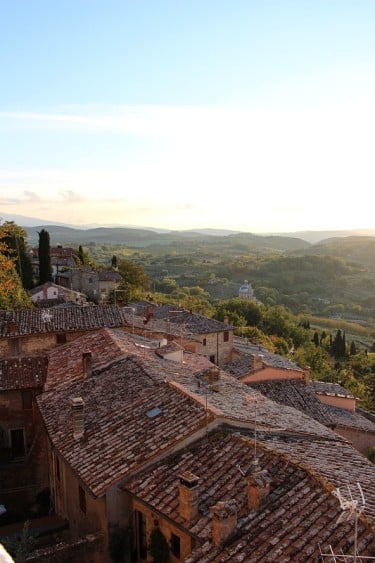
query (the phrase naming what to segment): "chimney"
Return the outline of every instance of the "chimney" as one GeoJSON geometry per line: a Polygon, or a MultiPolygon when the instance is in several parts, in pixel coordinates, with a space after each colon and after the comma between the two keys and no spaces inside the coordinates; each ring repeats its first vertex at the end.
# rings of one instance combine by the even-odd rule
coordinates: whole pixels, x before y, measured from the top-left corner
{"type": "Polygon", "coordinates": [[[180,516],[189,522],[198,516],[199,490],[198,484],[199,482],[199,477],[188,471],[186,471],[179,476],[179,510],[180,516]]]}
{"type": "Polygon", "coordinates": [[[212,391],[219,391],[219,389],[220,369],[218,367],[214,366],[210,368],[209,367],[208,376],[208,382],[211,387],[212,391]]]}
{"type": "Polygon", "coordinates": [[[231,500],[223,501],[219,501],[216,505],[212,506],[210,510],[212,514],[212,538],[214,545],[218,547],[226,540],[236,532],[237,522],[237,513],[238,509],[235,499],[231,500]]]}
{"type": "Polygon", "coordinates": [[[271,482],[271,478],[267,470],[261,470],[256,464],[250,469],[251,473],[246,476],[248,491],[248,508],[255,510],[257,510],[264,504],[265,500],[268,496],[270,491],[271,482]]]}
{"type": "Polygon", "coordinates": [[[92,355],[91,351],[87,351],[82,353],[83,376],[85,378],[90,377],[92,374],[92,355]]]}
{"type": "Polygon", "coordinates": [[[226,324],[229,324],[229,317],[226,315],[225,314],[223,322],[226,324]]]}
{"type": "Polygon", "coordinates": [[[263,363],[264,356],[261,354],[257,355],[255,354],[251,354],[252,364],[252,372],[255,372],[260,370],[264,368],[263,363]]]}
{"type": "Polygon", "coordinates": [[[303,370],[303,377],[305,384],[309,384],[311,381],[311,370],[310,366],[305,366],[303,370]]]}
{"type": "Polygon", "coordinates": [[[72,419],[73,431],[73,439],[77,440],[81,439],[84,435],[84,400],[80,397],[75,397],[71,399],[72,419]]]}

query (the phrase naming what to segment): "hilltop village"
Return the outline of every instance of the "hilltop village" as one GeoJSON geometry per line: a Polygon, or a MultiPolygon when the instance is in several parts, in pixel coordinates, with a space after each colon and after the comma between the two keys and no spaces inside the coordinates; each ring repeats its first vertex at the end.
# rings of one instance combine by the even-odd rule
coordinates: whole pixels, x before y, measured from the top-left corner
{"type": "Polygon", "coordinates": [[[310,372],[254,343],[234,336],[232,326],[174,306],[137,302],[128,306],[69,303],[0,312],[0,541],[13,554],[23,548],[25,561],[40,562],[58,561],[104,563],[113,561],[258,562],[334,561],[336,555],[375,557],[375,467],[365,455],[375,444],[375,422],[356,407],[356,398],[337,384],[311,381],[310,372]]]}

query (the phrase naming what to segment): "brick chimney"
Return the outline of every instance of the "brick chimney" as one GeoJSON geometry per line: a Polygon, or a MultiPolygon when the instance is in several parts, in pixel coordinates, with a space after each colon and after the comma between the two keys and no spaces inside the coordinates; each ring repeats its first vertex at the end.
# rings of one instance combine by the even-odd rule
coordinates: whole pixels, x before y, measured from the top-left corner
{"type": "Polygon", "coordinates": [[[261,470],[257,465],[257,463],[255,463],[250,470],[246,477],[248,494],[248,508],[258,510],[264,503],[269,494],[271,486],[271,478],[267,470],[261,470]]]}
{"type": "Polygon", "coordinates": [[[91,351],[87,351],[82,353],[82,357],[83,375],[84,378],[90,377],[92,374],[92,355],[91,351]]]}
{"type": "Polygon", "coordinates": [[[310,366],[305,366],[303,370],[303,377],[305,384],[309,384],[311,381],[311,370],[310,366]]]}
{"type": "Polygon", "coordinates": [[[179,476],[179,513],[187,522],[191,521],[198,516],[199,490],[198,483],[199,485],[199,477],[188,471],[186,471],[179,476]]]}
{"type": "Polygon", "coordinates": [[[220,501],[215,505],[210,508],[212,515],[212,539],[215,546],[219,546],[227,539],[235,533],[237,525],[237,513],[238,509],[236,501],[233,498],[232,500],[220,501]]]}
{"type": "Polygon", "coordinates": [[[264,358],[262,354],[256,355],[258,354],[251,354],[252,366],[252,372],[255,372],[260,370],[263,369],[264,365],[263,362],[264,358]]]}
{"type": "Polygon", "coordinates": [[[213,391],[219,391],[220,370],[217,366],[211,366],[213,367],[209,368],[208,375],[208,383],[213,391]]]}
{"type": "Polygon", "coordinates": [[[77,440],[81,439],[84,435],[84,400],[80,397],[75,397],[71,399],[72,421],[73,431],[73,439],[77,440]]]}

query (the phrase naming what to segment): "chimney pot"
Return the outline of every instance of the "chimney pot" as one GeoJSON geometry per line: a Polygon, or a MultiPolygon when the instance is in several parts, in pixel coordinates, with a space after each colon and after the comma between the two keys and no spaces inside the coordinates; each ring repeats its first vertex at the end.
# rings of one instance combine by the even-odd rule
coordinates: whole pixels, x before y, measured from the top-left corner
{"type": "Polygon", "coordinates": [[[208,382],[211,387],[212,391],[219,391],[219,389],[220,369],[218,367],[214,366],[209,369],[208,374],[208,382]]]}
{"type": "Polygon", "coordinates": [[[271,485],[271,478],[267,470],[261,470],[255,466],[254,471],[247,475],[246,479],[248,488],[248,507],[257,511],[262,505],[269,494],[271,485]]]}
{"type": "Polygon", "coordinates": [[[186,471],[179,476],[179,511],[181,516],[187,521],[191,521],[198,516],[199,492],[199,477],[188,471],[186,471]]]}
{"type": "Polygon", "coordinates": [[[73,439],[78,440],[82,438],[84,434],[84,400],[80,397],[75,397],[71,399],[72,418],[73,428],[73,439]]]}
{"type": "Polygon", "coordinates": [[[216,505],[212,506],[210,510],[212,514],[212,538],[215,546],[219,546],[235,532],[237,525],[237,517],[238,507],[236,502],[233,498],[232,500],[222,501],[217,502],[216,505]]]}
{"type": "Polygon", "coordinates": [[[92,375],[92,355],[91,351],[87,351],[82,353],[83,376],[84,378],[89,377],[92,375]]]}

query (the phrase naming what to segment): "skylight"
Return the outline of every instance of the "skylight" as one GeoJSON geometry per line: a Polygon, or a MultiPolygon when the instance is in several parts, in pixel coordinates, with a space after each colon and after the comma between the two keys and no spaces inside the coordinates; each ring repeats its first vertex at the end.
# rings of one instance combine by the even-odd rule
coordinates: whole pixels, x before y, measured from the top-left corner
{"type": "Polygon", "coordinates": [[[154,407],[146,412],[146,414],[150,419],[154,418],[160,414],[161,414],[161,410],[157,407],[154,407]]]}

